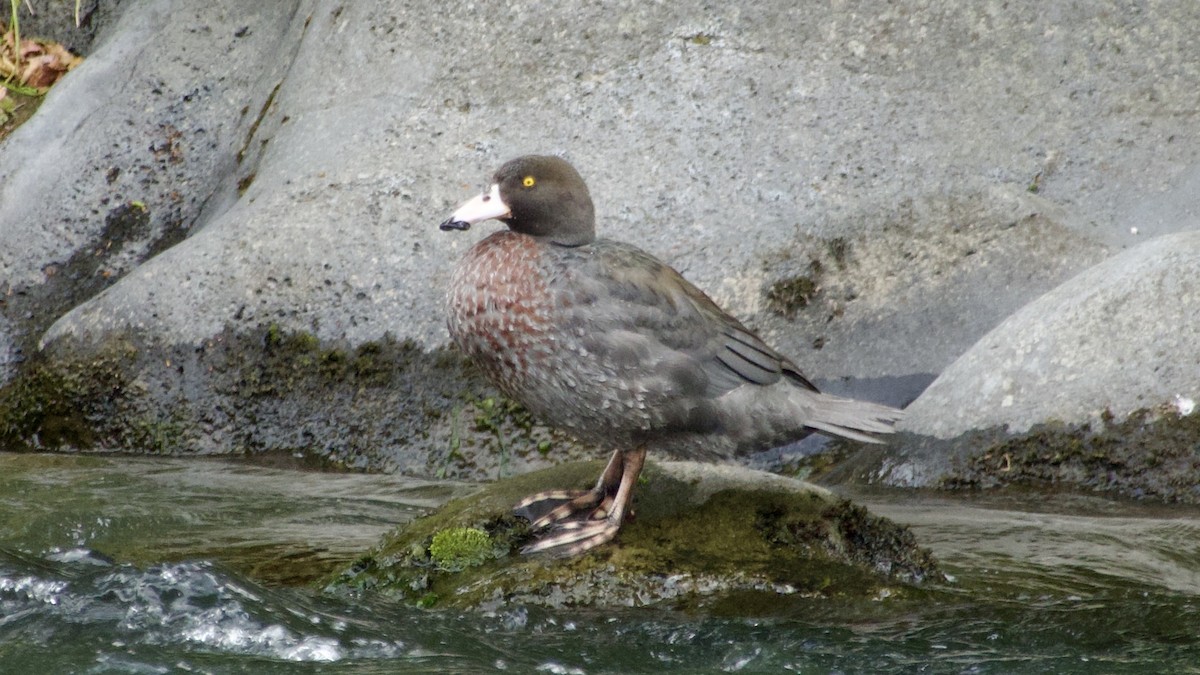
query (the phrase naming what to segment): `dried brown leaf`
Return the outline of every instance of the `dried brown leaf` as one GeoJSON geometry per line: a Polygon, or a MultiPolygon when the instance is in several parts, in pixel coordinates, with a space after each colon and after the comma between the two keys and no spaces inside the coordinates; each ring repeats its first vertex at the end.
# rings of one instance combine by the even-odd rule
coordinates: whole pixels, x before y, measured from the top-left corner
{"type": "Polygon", "coordinates": [[[56,58],[48,56],[37,56],[27,61],[21,75],[21,81],[27,86],[40,88],[51,86],[66,69],[61,68],[56,58]]]}
{"type": "Polygon", "coordinates": [[[81,62],[82,58],[73,54],[59,43],[28,38],[20,40],[19,46],[13,30],[5,30],[0,36],[0,77],[10,78],[15,76],[21,85],[37,88],[48,88],[65,73],[81,62]]]}
{"type": "Polygon", "coordinates": [[[72,69],[77,65],[83,61],[82,57],[78,56],[71,52],[61,44],[56,42],[43,43],[43,48],[48,55],[52,55],[58,58],[59,62],[68,70],[72,69]]]}
{"type": "Polygon", "coordinates": [[[23,39],[21,42],[20,57],[23,59],[27,59],[44,53],[44,47],[41,42],[31,39],[23,39]]]}

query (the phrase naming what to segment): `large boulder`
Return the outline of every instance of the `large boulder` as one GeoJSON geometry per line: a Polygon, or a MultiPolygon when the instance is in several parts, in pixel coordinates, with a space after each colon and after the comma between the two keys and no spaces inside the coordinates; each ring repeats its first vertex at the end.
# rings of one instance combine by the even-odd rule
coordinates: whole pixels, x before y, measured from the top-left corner
{"type": "MultiPolygon", "coordinates": [[[[821,381],[937,374],[1013,310],[1137,237],[1170,231],[1170,221],[1131,234],[1116,217],[1142,209],[1153,194],[1185,204],[1199,146],[1187,116],[1170,113],[1192,104],[1200,61],[1185,29],[1198,21],[1186,4],[1153,12],[1062,3],[1047,23],[1044,5],[1026,0],[1003,11],[944,2],[915,7],[758,5],[625,2],[516,6],[484,11],[473,2],[245,3],[230,6],[169,0],[126,0],[92,45],[88,60],[59,84],[34,118],[0,147],[0,366],[9,386],[3,441],[32,447],[121,448],[148,436],[155,450],[175,452],[288,451],[355,466],[480,477],[503,464],[468,450],[472,446],[538,464],[564,446],[516,415],[516,437],[500,433],[493,410],[507,409],[445,346],[441,300],[453,261],[483,232],[451,237],[434,227],[504,159],[528,151],[565,153],[589,180],[604,234],[635,242],[669,261],[821,381]],[[71,405],[43,406],[54,382],[73,383],[71,405]]],[[[898,404],[913,393],[880,392],[898,404]]]]}
{"type": "Polygon", "coordinates": [[[1163,236],[1111,258],[1078,275],[1014,313],[947,368],[909,408],[900,428],[946,439],[974,430],[1001,426],[1011,433],[1025,432],[1036,424],[1054,421],[1077,425],[1106,417],[1120,419],[1139,409],[1153,409],[1200,400],[1200,249],[1200,231],[1163,236]]]}
{"type": "Polygon", "coordinates": [[[886,454],[867,451],[850,464],[861,479],[905,486],[994,486],[1015,483],[1066,484],[1131,496],[1190,502],[1200,501],[1196,472],[1200,467],[1200,415],[1195,415],[1200,389],[1200,231],[1161,236],[1096,265],[1022,308],[985,336],[937,378],[906,410],[896,448],[886,454]]]}
{"type": "MultiPolygon", "coordinates": [[[[0,166],[0,360],[0,381],[11,378],[20,364],[34,353],[44,331],[62,315],[120,280],[145,261],[187,239],[236,201],[242,151],[287,64],[287,53],[278,50],[299,40],[294,1],[227,10],[209,3],[194,4],[164,0],[126,1],[115,15],[109,10],[88,14],[89,21],[110,23],[94,28],[96,44],[83,63],[52,88],[37,114],[3,141],[0,166]]],[[[78,37],[85,46],[91,33],[78,37]]]]}

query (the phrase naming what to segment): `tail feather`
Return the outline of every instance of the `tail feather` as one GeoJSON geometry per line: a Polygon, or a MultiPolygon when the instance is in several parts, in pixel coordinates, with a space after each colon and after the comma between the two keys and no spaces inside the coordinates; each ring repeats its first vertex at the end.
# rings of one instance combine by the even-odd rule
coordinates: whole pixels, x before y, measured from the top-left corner
{"type": "Polygon", "coordinates": [[[810,419],[805,419],[805,425],[820,432],[868,443],[883,443],[884,441],[871,434],[884,434],[893,433],[895,423],[903,417],[903,411],[881,404],[826,395],[822,394],[815,400],[810,419]]]}

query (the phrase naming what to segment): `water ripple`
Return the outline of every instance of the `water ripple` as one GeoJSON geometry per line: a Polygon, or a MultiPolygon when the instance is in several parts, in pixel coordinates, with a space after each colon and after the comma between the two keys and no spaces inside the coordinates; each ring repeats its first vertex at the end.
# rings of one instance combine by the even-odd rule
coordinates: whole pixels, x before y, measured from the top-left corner
{"type": "Polygon", "coordinates": [[[246,564],[246,546],[270,542],[253,555],[266,563],[299,552],[318,562],[335,545],[361,551],[397,518],[412,517],[409,501],[444,494],[439,486],[418,486],[413,494],[397,478],[295,474],[201,463],[0,456],[0,672],[41,673],[450,673],[503,671],[587,674],[642,672],[970,673],[974,674],[1200,672],[1200,511],[1052,495],[970,498],[903,492],[862,498],[878,513],[909,525],[955,577],[952,583],[903,590],[882,599],[810,598],[779,608],[776,615],[756,619],[692,615],[650,608],[604,612],[509,606],[490,613],[425,612],[379,595],[288,586],[297,576],[246,564]],[[342,527],[361,518],[369,529],[342,527]]]}

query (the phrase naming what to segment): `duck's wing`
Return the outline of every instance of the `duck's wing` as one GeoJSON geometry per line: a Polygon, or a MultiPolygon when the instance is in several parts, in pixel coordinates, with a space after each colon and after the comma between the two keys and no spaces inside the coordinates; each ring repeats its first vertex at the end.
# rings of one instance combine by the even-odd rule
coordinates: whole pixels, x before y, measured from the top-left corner
{"type": "Polygon", "coordinates": [[[600,240],[587,253],[588,261],[571,266],[577,274],[571,286],[582,290],[580,299],[591,306],[589,315],[597,320],[588,329],[588,346],[629,367],[658,368],[652,375],[669,377],[685,393],[699,393],[713,399],[743,385],[768,386],[785,379],[805,389],[817,391],[794,364],[714,303],[706,294],[666,264],[642,250],[626,244],[600,240]]]}

